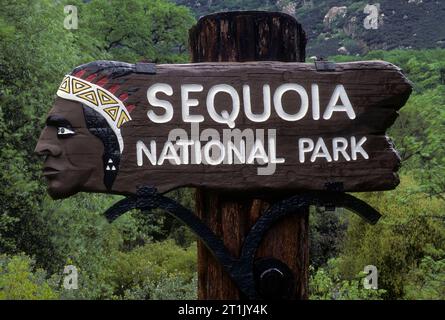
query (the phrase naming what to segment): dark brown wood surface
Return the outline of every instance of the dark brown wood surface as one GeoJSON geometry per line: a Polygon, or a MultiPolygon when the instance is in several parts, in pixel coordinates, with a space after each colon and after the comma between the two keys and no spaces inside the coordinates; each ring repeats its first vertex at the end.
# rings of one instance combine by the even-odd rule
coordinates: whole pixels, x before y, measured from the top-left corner
{"type": "MultiPolygon", "coordinates": [[[[306,36],[300,24],[292,17],[278,13],[240,13],[222,13],[201,18],[196,27],[190,33],[190,39],[193,62],[238,61],[252,61],[271,60],[292,62],[296,61],[303,62],[305,58],[306,36]],[[223,28],[222,26],[238,24],[240,20],[246,26],[243,30],[223,28]],[[294,34],[293,38],[285,37],[288,33],[294,34]],[[231,41],[232,38],[238,38],[238,42],[231,41]],[[270,34],[281,34],[272,38],[270,34]],[[237,43],[244,44],[241,49],[237,43]],[[208,37],[209,33],[217,36],[208,37]],[[249,36],[245,36],[247,28],[249,36]],[[210,56],[208,52],[216,53],[210,56]]],[[[246,192],[224,193],[207,188],[197,188],[196,193],[196,213],[224,242],[232,255],[238,257],[245,237],[252,226],[268,206],[286,195],[268,194],[268,201],[253,197],[246,192]]],[[[295,214],[279,221],[266,235],[255,257],[273,257],[285,263],[292,271],[295,284],[291,299],[307,299],[308,291],[309,247],[308,243],[309,227],[309,207],[302,207],[295,214]]],[[[198,299],[240,299],[240,294],[238,289],[204,245],[198,240],[198,299]]]]}
{"type": "MultiPolygon", "coordinates": [[[[391,142],[386,136],[386,131],[396,119],[399,110],[405,103],[411,91],[411,85],[399,68],[387,62],[377,61],[354,62],[337,64],[334,71],[318,71],[313,64],[274,62],[261,62],[229,63],[206,63],[156,66],[156,74],[129,73],[108,80],[106,88],[121,87],[115,95],[124,96],[129,92],[133,92],[124,103],[135,106],[131,109],[131,120],[120,126],[120,133],[123,139],[123,149],[112,188],[106,189],[100,176],[89,180],[87,191],[132,194],[142,185],[153,185],[161,192],[185,186],[204,187],[226,191],[241,190],[245,192],[256,192],[314,190],[328,190],[333,183],[346,191],[372,191],[393,189],[398,183],[397,171],[400,164],[400,159],[391,142]],[[222,163],[215,165],[192,162],[193,147],[187,147],[189,155],[178,164],[167,160],[161,163],[159,159],[166,143],[176,144],[177,139],[199,141],[202,149],[210,140],[215,139],[223,143],[228,140],[235,142],[238,138],[246,141],[246,159],[253,148],[247,145],[249,133],[253,141],[260,139],[268,156],[273,155],[270,151],[269,135],[275,135],[276,157],[284,159],[285,163],[277,163],[275,169],[266,174],[258,171],[266,166],[262,162],[246,163],[222,163]],[[333,138],[344,138],[351,146],[353,138],[357,141],[366,138],[363,148],[367,154],[358,154],[356,159],[347,159],[341,153],[338,160],[329,161],[321,156],[313,162],[309,160],[313,152],[306,153],[304,163],[299,158],[299,139],[311,139],[315,144],[320,138],[324,141],[329,155],[333,157],[333,138]],[[235,90],[240,102],[239,110],[233,120],[233,127],[210,116],[206,100],[210,88],[220,84],[228,85],[235,90]],[[290,121],[278,113],[274,97],[275,89],[284,84],[297,84],[306,91],[309,102],[308,110],[302,119],[290,121]],[[148,89],[158,84],[169,85],[173,93],[168,95],[159,91],[155,97],[171,104],[174,115],[166,123],[160,123],[147,115],[150,111],[159,116],[165,113],[163,109],[150,104],[147,95],[148,89]],[[193,127],[191,123],[183,120],[181,87],[187,84],[202,85],[202,91],[189,93],[189,99],[195,99],[198,105],[190,107],[190,114],[203,116],[203,121],[193,127]],[[330,119],[322,119],[335,89],[339,85],[343,86],[350,102],[354,118],[343,111],[333,112],[330,119]],[[270,116],[262,122],[255,122],[246,117],[243,88],[246,84],[250,87],[250,100],[253,114],[263,114],[264,106],[263,85],[269,85],[271,98],[266,98],[271,106],[270,116]],[[313,96],[319,96],[320,120],[313,119],[313,96]],[[155,164],[137,146],[142,144],[154,154],[155,164]],[[319,94],[314,94],[311,88],[315,83],[319,89],[319,94]],[[150,149],[153,142],[156,147],[156,151],[150,149]]],[[[91,144],[91,135],[77,134],[74,139],[63,140],[67,156],[87,162],[97,158],[99,150],[87,147],[91,144]]],[[[301,109],[301,98],[296,92],[288,91],[281,99],[286,114],[294,114],[301,109]]],[[[56,101],[58,115],[70,119],[81,106],[60,97],[56,101]]],[[[227,93],[218,93],[214,100],[216,113],[220,118],[224,110],[232,114],[233,101],[227,93]]],[[[85,129],[76,128],[76,121],[83,126],[78,119],[71,124],[78,133],[85,129]]],[[[345,152],[352,158],[352,149],[349,145],[345,152]]],[[[176,151],[182,160],[182,150],[178,146],[176,151]]]]}
{"type": "MultiPolygon", "coordinates": [[[[122,130],[125,145],[118,176],[112,190],[117,193],[133,192],[138,185],[150,183],[163,192],[184,186],[217,188],[223,190],[265,191],[270,190],[326,190],[331,183],[342,183],[344,191],[370,191],[393,189],[398,183],[396,172],[400,164],[400,160],[385,132],[397,117],[397,112],[405,103],[411,91],[410,84],[397,67],[385,62],[370,61],[338,64],[335,72],[321,72],[316,70],[313,64],[270,62],[228,63],[209,63],[182,65],[157,65],[157,75],[132,74],[126,80],[128,86],[140,88],[139,93],[132,98],[138,107],[131,113],[132,121],[124,124],[122,130]],[[228,125],[214,122],[208,114],[205,101],[208,90],[215,84],[228,83],[236,89],[242,101],[242,85],[250,84],[253,113],[261,113],[263,109],[262,85],[270,84],[272,96],[278,86],[284,83],[296,83],[304,87],[311,97],[311,84],[318,83],[320,94],[320,112],[322,116],[337,83],[344,86],[356,114],[356,119],[350,119],[345,112],[334,112],[330,120],[313,120],[311,106],[303,119],[292,122],[281,119],[274,110],[273,103],[271,117],[265,122],[253,122],[246,118],[242,102],[239,114],[235,122],[235,130],[263,129],[266,134],[268,129],[276,129],[277,157],[285,157],[285,163],[276,165],[275,174],[268,176],[257,175],[259,164],[221,164],[216,166],[201,164],[172,164],[167,161],[162,165],[153,166],[144,155],[144,165],[138,167],[136,157],[136,143],[141,140],[148,148],[152,140],[156,141],[158,158],[171,130],[184,129],[190,139],[190,124],[183,121],[181,111],[181,84],[203,84],[203,92],[191,93],[190,98],[198,99],[199,105],[191,108],[191,114],[204,116],[205,121],[199,124],[199,132],[209,129],[215,129],[222,138],[223,130],[230,130],[228,125]],[[352,135],[358,140],[363,137],[368,138],[363,146],[370,159],[365,159],[359,154],[356,161],[347,161],[342,157],[337,161],[328,162],[324,159],[300,163],[298,157],[298,138],[324,139],[329,150],[333,137],[344,137],[349,140],[352,135]],[[174,107],[174,115],[171,121],[162,124],[151,122],[147,116],[148,109],[162,114],[163,110],[149,106],[145,95],[147,88],[156,83],[166,83],[173,87],[173,96],[158,94],[159,98],[170,102],[174,107]]],[[[296,113],[301,100],[296,93],[288,93],[283,96],[283,105],[288,113],[296,113]]],[[[218,94],[214,104],[231,111],[231,100],[227,94],[218,94]]]]}
{"type": "Polygon", "coordinates": [[[281,61],[286,62],[305,61],[305,55],[306,35],[301,25],[291,16],[284,13],[270,12],[235,11],[212,14],[202,17],[190,31],[189,44],[193,62],[220,62],[235,61],[239,62],[254,61],[281,61]]]}

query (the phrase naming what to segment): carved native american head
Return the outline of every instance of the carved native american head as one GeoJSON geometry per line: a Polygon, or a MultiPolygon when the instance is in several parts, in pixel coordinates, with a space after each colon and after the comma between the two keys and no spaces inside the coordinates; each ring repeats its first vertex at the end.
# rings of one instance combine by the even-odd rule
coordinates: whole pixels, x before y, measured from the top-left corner
{"type": "Polygon", "coordinates": [[[105,192],[110,191],[118,173],[122,153],[125,147],[121,132],[122,125],[132,120],[131,113],[135,107],[131,102],[131,96],[137,89],[133,90],[126,85],[126,76],[134,72],[134,65],[125,63],[109,61],[98,61],[75,68],[70,74],[65,76],[57,92],[56,100],[46,120],[46,125],[41,134],[34,152],[45,156],[44,175],[48,181],[48,192],[55,199],[68,197],[80,191],[97,191],[102,185],[105,192]]]}

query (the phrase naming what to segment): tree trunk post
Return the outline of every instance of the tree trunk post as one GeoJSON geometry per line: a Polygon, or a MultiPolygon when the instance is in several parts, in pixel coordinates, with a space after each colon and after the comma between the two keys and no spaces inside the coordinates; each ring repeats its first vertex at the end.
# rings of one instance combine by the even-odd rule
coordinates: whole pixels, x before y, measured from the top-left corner
{"type": "MultiPolygon", "coordinates": [[[[300,24],[292,17],[284,13],[252,12],[247,11],[218,13],[202,17],[189,33],[189,39],[192,62],[236,62],[259,61],[305,62],[306,35],[300,24]]],[[[216,190],[201,188],[196,190],[196,213],[223,241],[232,255],[238,258],[245,237],[252,226],[270,204],[289,195],[269,195],[267,200],[248,194],[223,193],[216,190]]],[[[308,224],[309,208],[305,207],[296,214],[288,216],[277,223],[266,235],[257,252],[257,258],[264,257],[279,259],[289,267],[293,274],[295,285],[290,299],[308,299],[308,269],[309,265],[308,224]]],[[[198,246],[198,296],[199,300],[216,299],[226,300],[243,298],[236,286],[204,245],[199,241],[198,246]]]]}

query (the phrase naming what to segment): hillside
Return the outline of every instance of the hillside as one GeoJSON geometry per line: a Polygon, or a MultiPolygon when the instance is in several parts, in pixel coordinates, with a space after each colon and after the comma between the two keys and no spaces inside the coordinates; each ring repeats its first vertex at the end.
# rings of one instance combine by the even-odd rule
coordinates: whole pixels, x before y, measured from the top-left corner
{"type": "Polygon", "coordinates": [[[243,1],[235,0],[175,0],[175,2],[190,7],[197,17],[213,12],[232,10],[257,10],[282,11],[295,16],[305,29],[309,38],[307,50],[308,55],[326,56],[338,54],[354,55],[359,54],[365,54],[371,50],[382,49],[387,50],[401,48],[411,48],[415,49],[440,47],[445,49],[445,24],[443,20],[445,13],[445,1],[441,0],[379,0],[378,16],[370,11],[364,12],[367,5],[371,1],[343,0],[270,0],[266,1],[256,0],[243,1]],[[378,29],[365,28],[365,18],[369,22],[368,25],[378,29]],[[373,16],[377,18],[376,23],[372,24],[370,20],[373,16]]]}

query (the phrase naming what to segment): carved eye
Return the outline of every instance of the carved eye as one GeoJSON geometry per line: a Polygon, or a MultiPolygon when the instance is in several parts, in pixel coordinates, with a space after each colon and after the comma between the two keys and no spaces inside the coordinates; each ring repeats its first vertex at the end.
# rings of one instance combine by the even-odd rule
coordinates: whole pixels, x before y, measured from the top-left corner
{"type": "Polygon", "coordinates": [[[57,135],[60,137],[65,137],[70,136],[75,134],[76,133],[72,130],[65,127],[58,127],[57,135]]]}

